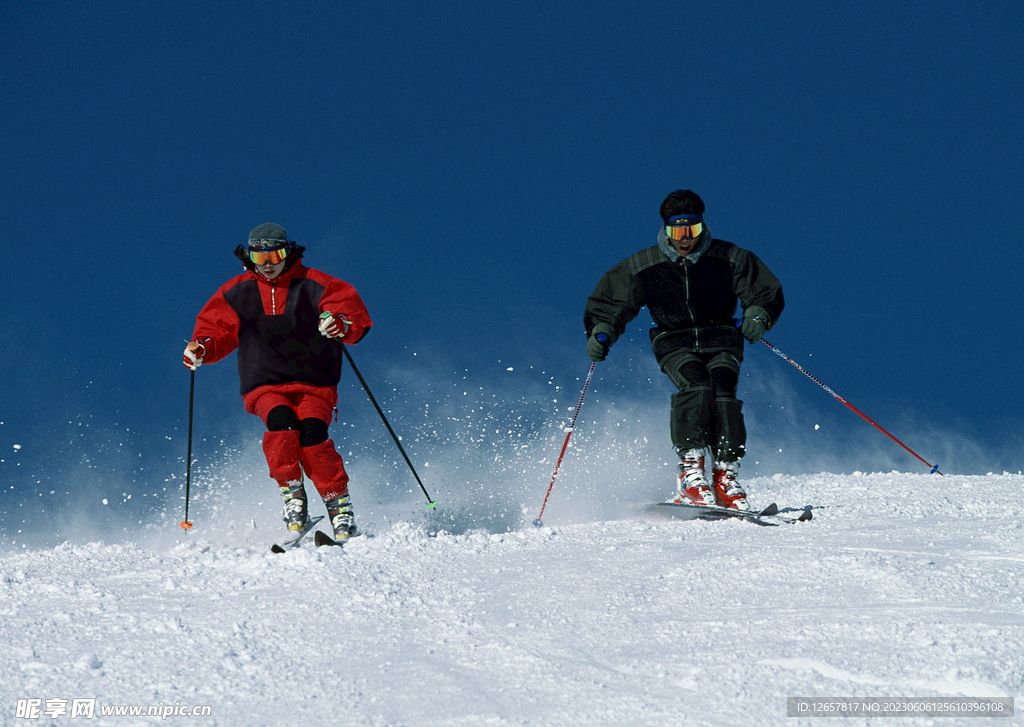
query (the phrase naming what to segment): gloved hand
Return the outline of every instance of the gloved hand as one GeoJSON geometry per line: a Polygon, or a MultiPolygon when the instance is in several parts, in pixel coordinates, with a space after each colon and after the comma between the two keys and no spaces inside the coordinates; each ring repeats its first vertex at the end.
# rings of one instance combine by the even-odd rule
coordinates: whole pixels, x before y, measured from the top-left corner
{"type": "Polygon", "coordinates": [[[202,364],[207,353],[204,345],[197,341],[193,341],[186,346],[183,355],[183,362],[186,367],[193,371],[199,368],[202,364]]]}
{"type": "Polygon", "coordinates": [[[748,306],[744,311],[744,317],[741,327],[741,332],[745,339],[751,343],[755,343],[761,340],[764,334],[767,330],[770,317],[764,309],[757,306],[748,306]]]}
{"type": "Polygon", "coordinates": [[[592,329],[587,344],[587,352],[588,356],[591,360],[596,362],[605,360],[608,351],[617,338],[617,334],[612,326],[606,323],[598,323],[592,329]]]}
{"type": "Polygon", "coordinates": [[[342,314],[335,315],[325,311],[320,314],[320,322],[318,326],[321,335],[329,338],[342,339],[349,331],[352,321],[342,314]]]}

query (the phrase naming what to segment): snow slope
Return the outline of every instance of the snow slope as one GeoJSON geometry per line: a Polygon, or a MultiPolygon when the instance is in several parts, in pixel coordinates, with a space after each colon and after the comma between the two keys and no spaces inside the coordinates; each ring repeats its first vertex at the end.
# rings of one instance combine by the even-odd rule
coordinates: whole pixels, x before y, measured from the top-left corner
{"type": "MultiPolygon", "coordinates": [[[[786,697],[899,696],[1019,697],[1024,686],[1024,529],[1018,509],[1024,475],[954,476],[855,473],[750,478],[747,482],[754,503],[815,508],[812,522],[768,527],[737,521],[712,522],[659,519],[635,503],[615,517],[573,523],[564,493],[556,488],[540,529],[523,513],[510,531],[446,529],[410,510],[407,518],[378,523],[343,549],[304,549],[275,557],[266,548],[283,526],[202,522],[189,534],[174,532],[173,521],[128,533],[124,543],[96,542],[5,552],[0,561],[0,725],[42,724],[367,725],[816,725],[820,720],[787,717],[786,697]],[[96,717],[17,718],[18,701],[96,699],[96,717]],[[210,707],[209,717],[100,717],[99,707],[116,705],[210,707]]],[[[978,724],[977,719],[847,719],[843,724],[978,724]]],[[[1024,724],[1019,715],[995,724],[1024,724]]]]}

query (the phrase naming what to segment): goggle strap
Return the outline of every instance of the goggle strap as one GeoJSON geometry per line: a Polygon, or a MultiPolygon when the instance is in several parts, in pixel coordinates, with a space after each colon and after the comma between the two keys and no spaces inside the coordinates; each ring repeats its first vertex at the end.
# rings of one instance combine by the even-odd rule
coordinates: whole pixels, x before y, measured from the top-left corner
{"type": "Polygon", "coordinates": [[[252,238],[247,241],[250,248],[254,247],[261,248],[271,248],[286,246],[288,241],[280,239],[260,238],[252,238]]]}
{"type": "Polygon", "coordinates": [[[666,225],[675,226],[687,226],[702,222],[703,217],[699,212],[694,214],[684,214],[672,216],[666,221],[666,225]]]}

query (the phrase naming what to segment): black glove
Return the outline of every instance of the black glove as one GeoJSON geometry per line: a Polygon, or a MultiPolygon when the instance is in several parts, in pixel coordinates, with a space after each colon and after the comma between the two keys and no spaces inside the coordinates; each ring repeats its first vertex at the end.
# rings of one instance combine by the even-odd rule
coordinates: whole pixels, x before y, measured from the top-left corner
{"type": "Polygon", "coordinates": [[[604,323],[598,323],[592,329],[587,344],[587,355],[594,362],[604,361],[609,349],[616,339],[617,335],[611,325],[604,323]]]}
{"type": "Polygon", "coordinates": [[[751,343],[755,343],[760,341],[769,326],[770,317],[765,310],[757,306],[748,306],[744,311],[744,317],[741,327],[741,332],[745,339],[751,343]]]}

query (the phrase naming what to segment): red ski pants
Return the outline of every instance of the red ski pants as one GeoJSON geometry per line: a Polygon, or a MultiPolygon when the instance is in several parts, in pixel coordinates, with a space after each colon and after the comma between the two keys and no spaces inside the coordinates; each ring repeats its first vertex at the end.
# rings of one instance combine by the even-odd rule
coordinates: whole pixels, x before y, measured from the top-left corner
{"type": "MultiPolygon", "coordinates": [[[[308,476],[323,499],[328,500],[347,494],[349,478],[345,470],[343,460],[330,439],[310,446],[300,446],[300,430],[294,429],[265,431],[263,438],[263,448],[269,466],[270,476],[280,484],[290,482],[301,481],[303,471],[308,476]]],[[[274,393],[261,396],[257,403],[256,413],[266,422],[269,412],[280,406],[288,406],[295,413],[297,422],[306,419],[316,419],[329,424],[331,410],[321,398],[306,394],[283,395],[274,393]]]]}

